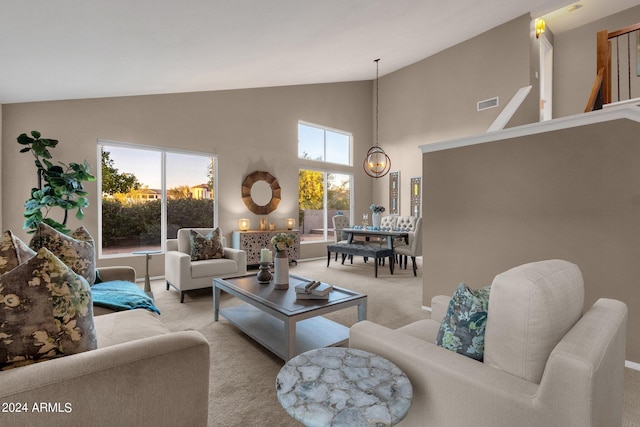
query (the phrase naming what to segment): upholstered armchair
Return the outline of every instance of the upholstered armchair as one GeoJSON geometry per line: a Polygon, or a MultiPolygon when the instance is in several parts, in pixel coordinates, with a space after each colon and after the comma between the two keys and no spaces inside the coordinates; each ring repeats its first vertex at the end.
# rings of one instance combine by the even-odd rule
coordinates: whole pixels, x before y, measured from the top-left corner
{"type": "MultiPolygon", "coordinates": [[[[180,302],[184,303],[184,296],[186,291],[212,287],[214,277],[231,277],[244,275],[247,271],[246,252],[242,250],[226,247],[226,237],[219,237],[223,248],[223,258],[209,259],[192,261],[192,250],[189,235],[191,229],[186,228],[178,230],[177,239],[168,239],[166,243],[165,266],[166,289],[169,290],[170,286],[176,289],[180,294],[180,302]]],[[[211,228],[194,228],[192,229],[204,236],[215,229],[211,228]]]]}
{"type": "Polygon", "coordinates": [[[530,426],[621,426],[627,318],[627,306],[620,301],[601,298],[583,314],[584,292],[582,276],[577,266],[565,261],[552,260],[522,265],[496,276],[490,289],[484,347],[484,363],[435,344],[442,320],[447,312],[450,299],[439,295],[433,299],[431,319],[422,320],[395,330],[367,321],[357,323],[350,329],[350,346],[382,355],[400,367],[408,376],[413,386],[414,394],[412,406],[402,426],[530,426]]]}

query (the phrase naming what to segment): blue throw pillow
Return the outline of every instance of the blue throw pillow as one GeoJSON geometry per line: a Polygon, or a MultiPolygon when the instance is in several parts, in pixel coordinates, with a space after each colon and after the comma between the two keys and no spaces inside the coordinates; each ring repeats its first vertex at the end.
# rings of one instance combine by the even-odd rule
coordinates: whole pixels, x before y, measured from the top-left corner
{"type": "Polygon", "coordinates": [[[447,312],[441,324],[436,340],[436,345],[483,362],[484,348],[484,339],[488,310],[490,286],[477,290],[473,290],[461,282],[450,301],[447,312]]]}

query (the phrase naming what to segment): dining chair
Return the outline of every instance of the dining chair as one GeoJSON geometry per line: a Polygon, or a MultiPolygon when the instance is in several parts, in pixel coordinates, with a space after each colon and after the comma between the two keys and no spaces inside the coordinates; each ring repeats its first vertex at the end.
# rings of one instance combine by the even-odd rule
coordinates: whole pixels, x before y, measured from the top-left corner
{"type": "MultiPolygon", "coordinates": [[[[407,258],[411,257],[413,268],[413,273],[415,277],[417,275],[416,256],[422,256],[422,217],[416,218],[413,232],[409,232],[409,240],[408,244],[402,244],[394,247],[394,254],[404,258],[404,267],[406,270],[407,264],[407,258]]],[[[399,262],[400,268],[403,262],[399,262]]]]}

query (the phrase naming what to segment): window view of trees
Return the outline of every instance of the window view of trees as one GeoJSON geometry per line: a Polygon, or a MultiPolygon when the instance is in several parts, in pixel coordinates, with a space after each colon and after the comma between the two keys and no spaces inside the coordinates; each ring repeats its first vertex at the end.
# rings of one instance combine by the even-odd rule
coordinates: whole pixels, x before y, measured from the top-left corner
{"type": "Polygon", "coordinates": [[[101,204],[101,253],[107,255],[127,253],[143,249],[162,249],[162,238],[175,238],[179,229],[185,227],[214,227],[214,208],[215,158],[208,156],[139,149],[126,147],[102,145],[101,150],[102,167],[101,182],[102,197],[101,204]],[[164,209],[166,221],[162,221],[164,209]],[[163,184],[167,188],[163,192],[163,184]]]}
{"type": "Polygon", "coordinates": [[[312,170],[299,170],[299,222],[302,242],[324,240],[333,238],[332,217],[339,213],[350,217],[350,199],[351,175],[330,173],[312,170]]]}

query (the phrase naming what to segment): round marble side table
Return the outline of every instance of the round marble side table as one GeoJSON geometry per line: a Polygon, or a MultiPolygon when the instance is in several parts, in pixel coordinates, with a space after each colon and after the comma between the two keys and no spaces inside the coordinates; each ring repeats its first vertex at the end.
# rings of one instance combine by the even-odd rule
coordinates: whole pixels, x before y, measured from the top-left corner
{"type": "Polygon", "coordinates": [[[289,360],[280,371],[276,380],[277,398],[284,409],[294,418],[309,427],[330,426],[334,427],[387,426],[395,425],[405,417],[410,407],[413,393],[411,383],[407,377],[395,364],[380,356],[360,350],[340,347],[327,347],[308,351],[289,360]]]}

